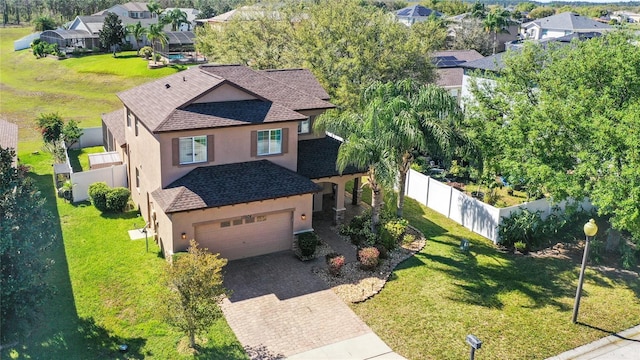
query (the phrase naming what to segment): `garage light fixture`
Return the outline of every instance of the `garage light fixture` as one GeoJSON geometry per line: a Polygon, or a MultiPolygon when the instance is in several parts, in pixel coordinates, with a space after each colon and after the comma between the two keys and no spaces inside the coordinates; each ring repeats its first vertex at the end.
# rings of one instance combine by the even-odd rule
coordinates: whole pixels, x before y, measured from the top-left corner
{"type": "Polygon", "coordinates": [[[186,233],[184,232],[181,233],[181,238],[184,240],[186,240],[186,233]]]}
{"type": "Polygon", "coordinates": [[[306,220],[306,214],[302,213],[304,214],[301,214],[301,218],[302,220],[306,220]]]}

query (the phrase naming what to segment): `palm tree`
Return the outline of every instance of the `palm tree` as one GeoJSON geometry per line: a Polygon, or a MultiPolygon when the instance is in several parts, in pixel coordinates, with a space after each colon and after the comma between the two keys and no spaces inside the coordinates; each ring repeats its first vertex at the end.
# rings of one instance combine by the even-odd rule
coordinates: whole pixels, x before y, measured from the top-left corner
{"type": "Polygon", "coordinates": [[[497,33],[510,33],[506,28],[513,22],[510,19],[510,13],[506,10],[502,8],[494,8],[488,13],[483,21],[484,25],[486,31],[494,34],[493,54],[496,54],[497,44],[497,33]]]}
{"type": "Polygon", "coordinates": [[[350,165],[367,170],[367,185],[372,189],[372,198],[371,202],[372,212],[371,230],[376,233],[379,222],[383,203],[383,189],[385,185],[389,185],[395,171],[388,145],[388,136],[391,126],[390,120],[393,113],[392,109],[401,105],[396,103],[390,104],[380,100],[373,94],[378,90],[371,86],[369,93],[373,96],[369,98],[367,93],[363,98],[364,106],[361,112],[344,112],[333,118],[330,114],[323,115],[315,122],[314,129],[318,131],[326,131],[343,136],[345,140],[340,146],[336,163],[337,169],[341,172],[350,165]]]}
{"type": "Polygon", "coordinates": [[[147,33],[147,29],[141,25],[141,24],[140,20],[138,23],[134,24],[127,25],[126,28],[127,33],[133,36],[136,42],[137,54],[139,56],[140,47],[139,45],[143,38],[147,33]]]}
{"type": "Polygon", "coordinates": [[[165,9],[162,9],[160,5],[157,1],[153,0],[147,4],[147,8],[152,14],[152,18],[154,14],[160,21],[160,17],[164,10],[165,9]]]}
{"type": "Polygon", "coordinates": [[[177,31],[181,24],[188,23],[187,14],[183,11],[177,8],[176,8],[164,14],[163,22],[170,23],[172,26],[172,31],[177,31]]]}
{"type": "Polygon", "coordinates": [[[156,43],[160,43],[161,47],[165,47],[168,43],[168,39],[166,35],[163,30],[163,23],[159,23],[155,24],[150,24],[147,34],[147,38],[151,41],[153,50],[153,58],[154,64],[156,61],[156,43]]]}

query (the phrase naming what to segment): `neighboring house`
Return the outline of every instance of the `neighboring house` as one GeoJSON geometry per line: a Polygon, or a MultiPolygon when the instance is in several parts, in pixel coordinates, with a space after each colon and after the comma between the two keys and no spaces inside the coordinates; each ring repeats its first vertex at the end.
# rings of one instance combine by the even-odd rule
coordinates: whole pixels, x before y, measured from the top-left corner
{"type": "MultiPolygon", "coordinates": [[[[498,32],[496,39],[497,45],[496,52],[502,52],[506,50],[506,46],[505,43],[511,42],[520,38],[519,30],[520,26],[520,22],[517,20],[511,19],[511,23],[504,28],[502,32],[498,32]]],[[[448,26],[447,36],[449,42],[453,41],[464,22],[479,21],[482,25],[482,19],[475,18],[469,13],[464,13],[447,18],[448,26]]],[[[488,31],[486,36],[491,40],[492,44],[494,40],[494,33],[488,33],[488,31]]]]}
{"type": "Polygon", "coordinates": [[[281,19],[280,12],[273,10],[265,10],[264,6],[259,5],[252,5],[242,6],[238,8],[211,18],[195,20],[196,22],[203,25],[207,24],[213,28],[218,28],[233,20],[238,20],[249,21],[258,19],[267,16],[269,16],[274,19],[281,19]]]}
{"type": "Polygon", "coordinates": [[[538,40],[550,38],[557,38],[574,33],[595,32],[605,32],[614,28],[610,25],[596,21],[592,19],[570,12],[563,13],[539,19],[526,23],[521,26],[521,33],[524,38],[538,40]]]}
{"type": "MultiPolygon", "coordinates": [[[[497,54],[480,59],[463,63],[461,66],[464,70],[461,93],[462,105],[474,100],[471,91],[471,84],[474,80],[481,86],[485,86],[492,87],[495,83],[494,77],[499,75],[503,68],[505,67],[504,56],[507,52],[497,53],[497,54]]],[[[603,35],[598,32],[585,33],[575,33],[552,39],[548,39],[541,41],[541,46],[546,46],[546,44],[551,42],[563,45],[570,44],[574,39],[585,41],[603,35]]],[[[509,51],[519,51],[520,45],[509,49],[509,51]]]]}
{"type": "MultiPolygon", "coordinates": [[[[178,9],[182,11],[186,14],[188,23],[184,23],[180,25],[180,27],[176,30],[181,31],[193,31],[196,25],[196,21],[197,17],[200,12],[199,10],[191,8],[178,8],[178,9]]],[[[165,8],[163,14],[164,14],[177,8],[174,8],[165,8]]],[[[171,29],[171,25],[167,25],[169,26],[169,30],[171,29]]]]}
{"type": "Polygon", "coordinates": [[[616,20],[620,23],[640,23],[640,14],[623,11],[614,11],[610,18],[616,20]]]}
{"type": "Polygon", "coordinates": [[[438,18],[443,16],[443,14],[439,12],[425,7],[421,5],[413,5],[396,11],[395,14],[397,21],[406,25],[409,26],[417,22],[422,22],[427,20],[431,17],[436,17],[438,18]]]}
{"type": "Polygon", "coordinates": [[[12,165],[15,166],[17,165],[17,157],[18,133],[18,128],[17,124],[11,123],[4,120],[0,119],[0,147],[4,149],[12,149],[15,151],[16,155],[12,161],[12,165]]]}
{"type": "Polygon", "coordinates": [[[296,234],[312,231],[313,211],[321,211],[329,205],[335,221],[339,224],[344,216],[344,194],[346,181],[360,178],[364,172],[349,167],[340,175],[335,166],[340,141],[328,136],[312,133],[314,117],[335,106],[328,102],[329,97],[310,71],[301,69],[256,71],[241,65],[202,65],[119,93],[124,109],[102,116],[105,130],[105,149],[120,152],[128,165],[132,198],[149,224],[166,256],[188,249],[190,239],[195,239],[200,245],[229,259],[236,259],[291,249],[296,234]]]}
{"type": "Polygon", "coordinates": [[[108,13],[113,13],[117,14],[121,18],[129,18],[139,20],[144,19],[148,19],[157,18],[156,14],[150,12],[147,6],[149,4],[145,2],[128,2],[124,4],[117,4],[107,9],[101,11],[93,15],[105,16],[108,13]]]}
{"type": "Polygon", "coordinates": [[[481,54],[474,50],[448,50],[446,51],[440,51],[432,54],[432,61],[436,69],[437,79],[436,84],[444,88],[454,97],[459,101],[462,88],[464,70],[461,66],[467,62],[484,58],[481,54]]]}

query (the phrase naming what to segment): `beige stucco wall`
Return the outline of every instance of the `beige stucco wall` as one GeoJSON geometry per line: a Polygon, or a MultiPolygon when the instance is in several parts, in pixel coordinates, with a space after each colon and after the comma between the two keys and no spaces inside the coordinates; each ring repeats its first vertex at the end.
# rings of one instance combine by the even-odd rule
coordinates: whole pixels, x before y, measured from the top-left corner
{"type": "MultiPolygon", "coordinates": [[[[299,134],[299,140],[306,140],[320,138],[322,138],[326,135],[323,133],[314,133],[313,128],[313,124],[314,120],[313,118],[310,124],[310,133],[306,134],[299,134]]],[[[305,111],[299,111],[299,113],[303,114],[303,115],[311,117],[312,116],[318,116],[324,112],[324,110],[309,110],[305,111]]],[[[297,126],[296,128],[296,133],[297,131],[297,126]]]]}
{"type": "Polygon", "coordinates": [[[160,144],[155,136],[147,129],[140,122],[138,128],[138,136],[135,135],[135,124],[133,120],[130,127],[125,127],[125,135],[129,150],[128,156],[125,156],[125,162],[129,162],[130,176],[130,186],[132,199],[140,208],[141,213],[145,220],[149,222],[147,200],[147,194],[160,187],[161,183],[160,150],[160,144]],[[136,189],[136,175],[135,170],[137,166],[140,172],[140,186],[136,189]]]}
{"type": "Polygon", "coordinates": [[[312,229],[312,194],[305,194],[290,197],[208,209],[176,213],[166,216],[162,211],[158,211],[157,218],[159,223],[158,234],[164,243],[165,256],[188,249],[189,240],[195,238],[195,225],[235,218],[247,215],[256,215],[289,210],[293,210],[293,232],[295,233],[312,229]],[[181,238],[182,232],[186,233],[186,241],[181,238]],[[306,219],[302,221],[302,214],[306,215],[306,219]]]}
{"type": "Polygon", "coordinates": [[[286,123],[263,124],[251,126],[235,126],[231,127],[199,130],[193,130],[181,132],[164,133],[159,135],[162,160],[162,179],[161,186],[164,187],[183,176],[198,166],[209,165],[218,165],[266,159],[286,168],[297,171],[297,122],[284,122],[286,123]],[[214,162],[174,166],[172,160],[172,139],[176,137],[189,136],[199,136],[202,135],[214,135],[214,162]],[[288,145],[288,152],[285,154],[251,157],[251,132],[255,130],[264,130],[283,128],[289,128],[288,145]]]}

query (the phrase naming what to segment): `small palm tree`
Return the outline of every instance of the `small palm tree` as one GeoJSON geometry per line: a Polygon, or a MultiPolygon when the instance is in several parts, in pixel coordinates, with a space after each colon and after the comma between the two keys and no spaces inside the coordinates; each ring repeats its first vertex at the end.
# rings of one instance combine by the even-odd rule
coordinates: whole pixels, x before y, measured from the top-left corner
{"type": "Polygon", "coordinates": [[[127,33],[133,36],[136,42],[137,54],[139,56],[140,47],[140,43],[145,35],[147,34],[147,29],[141,25],[141,22],[137,22],[139,23],[127,25],[126,30],[127,33]]]}
{"type": "Polygon", "coordinates": [[[188,23],[187,14],[183,11],[177,8],[176,8],[166,13],[163,19],[163,22],[170,23],[172,27],[172,31],[177,31],[180,25],[188,23]]]}
{"type": "Polygon", "coordinates": [[[168,39],[167,35],[163,32],[163,26],[162,22],[157,24],[150,24],[147,34],[147,38],[151,41],[152,45],[153,53],[153,58],[154,64],[156,61],[156,46],[159,42],[161,48],[165,47],[168,43],[168,39]]]}
{"type": "Polygon", "coordinates": [[[510,13],[506,10],[502,8],[495,8],[488,13],[483,21],[485,29],[488,33],[493,33],[494,37],[493,48],[493,54],[496,54],[497,44],[497,37],[498,33],[508,33],[510,32],[506,29],[512,22],[510,18],[510,13]]]}
{"type": "Polygon", "coordinates": [[[159,19],[164,10],[165,9],[162,9],[160,5],[157,1],[153,0],[147,4],[147,8],[152,14],[152,18],[154,14],[158,19],[159,19]]]}

